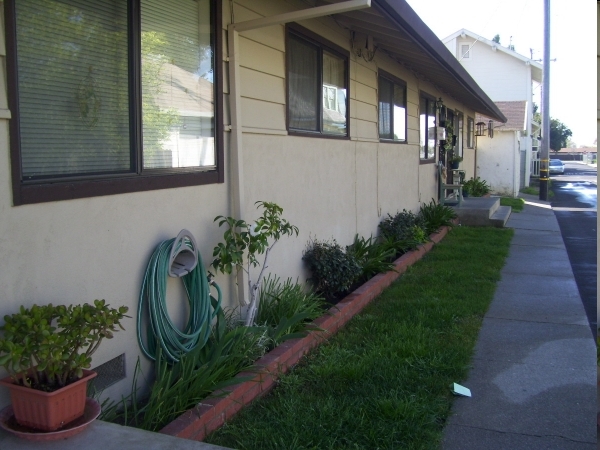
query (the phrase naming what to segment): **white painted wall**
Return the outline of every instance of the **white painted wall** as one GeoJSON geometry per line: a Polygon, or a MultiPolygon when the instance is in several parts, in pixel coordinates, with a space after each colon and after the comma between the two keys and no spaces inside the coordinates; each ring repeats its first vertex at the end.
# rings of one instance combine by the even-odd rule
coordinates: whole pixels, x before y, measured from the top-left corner
{"type": "MultiPolygon", "coordinates": [[[[353,56],[350,63],[351,141],[287,136],[285,125],[285,39],[283,26],[273,26],[240,34],[245,193],[244,219],[250,221],[258,216],[254,203],[259,200],[274,201],[284,208],[284,217],[300,228],[300,237],[283,239],[272,253],[271,270],[283,278],[290,277],[304,281],[307,276],[301,258],[309,238],[337,239],[340,244],[349,244],[357,232],[365,236],[377,233],[377,225],[383,217],[403,209],[416,210],[421,203],[437,197],[437,173],[434,164],[419,164],[418,100],[420,89],[436,97],[445,95],[380,53],[370,64],[353,56]],[[408,83],[408,144],[380,144],[377,134],[377,71],[380,66],[408,83]]],[[[213,246],[222,239],[222,232],[213,221],[216,215],[230,215],[228,133],[225,134],[226,183],[12,207],[8,121],[0,118],[0,253],[4,262],[0,271],[0,317],[15,312],[21,304],[30,306],[34,303],[80,303],[103,297],[112,305],[127,305],[135,318],[143,274],[150,255],[158,243],[174,236],[183,228],[189,229],[197,239],[206,266],[211,262],[213,246]]],[[[94,367],[125,352],[128,378],[107,390],[106,394],[114,398],[129,392],[134,366],[139,355],[134,318],[124,322],[126,330],[104,344],[94,356],[94,367]]],[[[307,7],[304,2],[276,2],[265,0],[240,0],[233,3],[235,20],[240,21],[307,7]]],[[[349,49],[349,34],[328,18],[301,24],[343,47],[349,49]]],[[[234,306],[233,279],[220,275],[216,280],[224,290],[224,305],[234,306]]],[[[174,316],[179,314],[183,303],[177,279],[168,284],[174,316]]],[[[474,117],[474,112],[445,96],[446,105],[474,117]]],[[[6,107],[5,72],[1,70],[0,111],[6,107]]],[[[229,123],[228,108],[228,80],[225,72],[225,124],[229,123]]],[[[230,19],[229,2],[223,2],[224,30],[230,19]]],[[[0,408],[9,402],[7,393],[0,389],[0,408]]],[[[144,370],[148,371],[150,365],[142,358],[144,370]]],[[[0,45],[0,57],[4,58],[4,48],[0,45]]]]}
{"type": "Polygon", "coordinates": [[[485,137],[478,137],[477,160],[477,175],[488,182],[492,189],[492,193],[509,196],[517,196],[520,188],[519,182],[520,166],[520,153],[518,145],[518,132],[504,131],[506,132],[496,132],[493,139],[485,137]]]}
{"type": "MultiPolygon", "coordinates": [[[[485,42],[478,41],[474,38],[469,36],[462,37],[458,36],[445,42],[446,47],[450,50],[491,99],[495,101],[528,101],[526,116],[531,117],[533,109],[532,76],[532,68],[527,63],[500,50],[495,50],[485,42]],[[468,58],[461,58],[461,49],[464,44],[471,47],[468,58]]],[[[518,184],[529,185],[530,165],[532,148],[530,139],[523,139],[520,148],[526,152],[526,167],[524,183],[520,179],[518,184]]],[[[532,134],[531,120],[527,120],[524,131],[528,137],[532,134]]],[[[496,145],[497,151],[506,152],[506,157],[510,157],[511,148],[503,149],[496,145]]],[[[501,184],[507,186],[513,184],[512,179],[506,179],[501,184]]],[[[515,166],[516,174],[520,173],[515,166]]],[[[496,134],[501,133],[496,129],[496,134]]]]}

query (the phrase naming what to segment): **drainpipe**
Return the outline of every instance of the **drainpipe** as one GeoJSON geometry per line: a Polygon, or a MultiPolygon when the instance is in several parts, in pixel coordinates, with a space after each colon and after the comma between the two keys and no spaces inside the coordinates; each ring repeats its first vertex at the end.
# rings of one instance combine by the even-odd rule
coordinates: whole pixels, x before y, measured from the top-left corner
{"type": "MultiPolygon", "coordinates": [[[[247,31],[269,26],[304,20],[371,7],[371,0],[349,0],[343,2],[296,11],[237,23],[228,24],[229,81],[230,85],[230,108],[231,134],[230,141],[231,163],[230,174],[232,197],[232,215],[238,219],[242,218],[242,211],[244,204],[244,190],[242,127],[239,53],[239,32],[247,31]]],[[[248,296],[247,275],[240,269],[236,275],[238,290],[238,299],[243,306],[248,296]]]]}

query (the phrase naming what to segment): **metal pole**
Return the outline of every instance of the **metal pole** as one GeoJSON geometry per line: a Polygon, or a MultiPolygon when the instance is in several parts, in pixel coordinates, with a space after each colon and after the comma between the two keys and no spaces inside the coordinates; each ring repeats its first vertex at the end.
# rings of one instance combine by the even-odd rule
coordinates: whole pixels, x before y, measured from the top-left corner
{"type": "Polygon", "coordinates": [[[540,170],[540,191],[539,196],[540,200],[548,201],[549,169],[549,155],[550,133],[549,99],[550,87],[550,0],[544,0],[544,50],[543,73],[542,96],[542,134],[541,147],[540,170]]]}

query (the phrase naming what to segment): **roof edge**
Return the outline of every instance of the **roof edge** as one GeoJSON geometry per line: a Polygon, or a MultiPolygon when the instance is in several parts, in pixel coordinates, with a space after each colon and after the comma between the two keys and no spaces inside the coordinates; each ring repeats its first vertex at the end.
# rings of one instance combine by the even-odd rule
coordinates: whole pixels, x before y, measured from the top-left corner
{"type": "Polygon", "coordinates": [[[384,14],[398,26],[408,33],[425,52],[442,66],[469,92],[481,103],[486,111],[477,111],[505,124],[507,119],[495,104],[480,87],[442,42],[421,19],[405,0],[373,0],[372,5],[384,14]]]}

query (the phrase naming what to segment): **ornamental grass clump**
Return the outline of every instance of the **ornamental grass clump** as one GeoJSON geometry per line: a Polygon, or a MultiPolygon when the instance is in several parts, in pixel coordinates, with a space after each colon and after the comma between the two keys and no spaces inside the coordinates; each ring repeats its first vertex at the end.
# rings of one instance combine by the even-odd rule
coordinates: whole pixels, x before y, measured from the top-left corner
{"type": "Polygon", "coordinates": [[[467,181],[463,184],[463,192],[472,197],[481,197],[491,192],[491,188],[485,180],[480,179],[480,177],[475,177],[477,178],[472,178],[467,181]]]}
{"type": "Polygon", "coordinates": [[[360,266],[362,272],[360,277],[360,281],[366,281],[377,274],[386,272],[394,269],[393,261],[397,250],[386,242],[379,242],[371,236],[367,239],[356,234],[353,243],[346,247],[346,253],[354,258],[360,266]]]}
{"type": "Polygon", "coordinates": [[[442,226],[453,226],[453,221],[457,216],[456,212],[450,207],[437,203],[432,199],[430,203],[421,205],[419,214],[423,219],[427,233],[430,234],[437,232],[442,226]]]}

